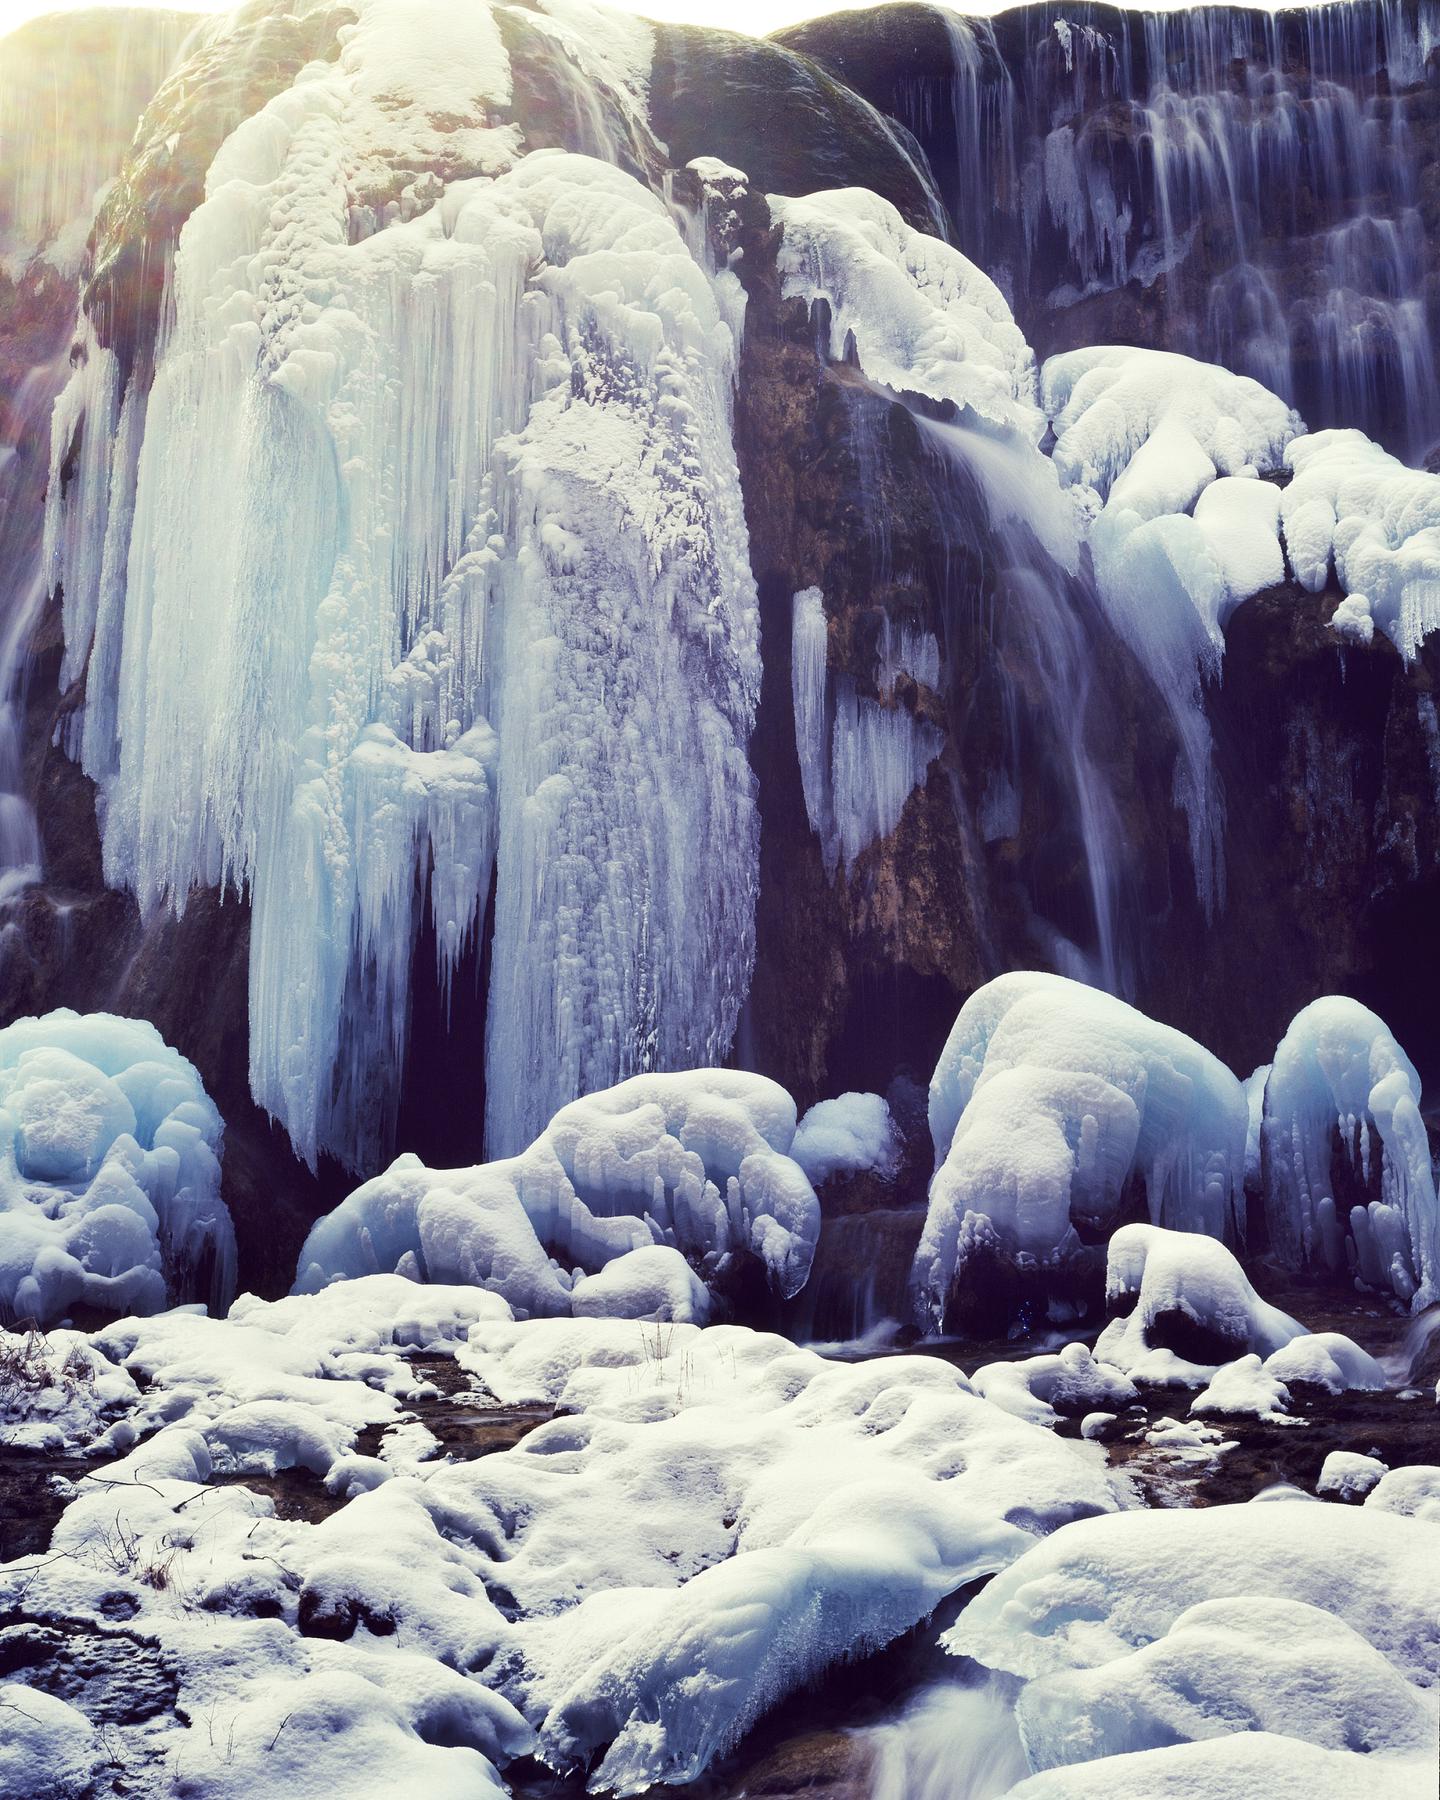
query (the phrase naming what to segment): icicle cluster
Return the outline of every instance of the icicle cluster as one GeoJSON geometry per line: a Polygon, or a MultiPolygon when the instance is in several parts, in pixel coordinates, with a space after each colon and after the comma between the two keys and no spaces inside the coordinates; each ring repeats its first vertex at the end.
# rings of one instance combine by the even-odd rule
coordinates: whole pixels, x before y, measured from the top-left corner
{"type": "MultiPolygon", "coordinates": [[[[507,60],[492,10],[365,0],[334,65],[312,65],[224,143],[174,256],[174,320],[147,394],[94,349],[56,414],[56,468],[80,445],[79,480],[51,485],[50,574],[65,595],[68,675],[89,674],[73,748],[103,788],[107,878],[179,911],[195,885],[233,886],[251,894],[251,1085],[309,1160],[325,1149],[358,1166],[379,1150],[406,1029],[410,967],[426,883],[443,986],[471,943],[496,869],[487,1120],[492,1151],[518,1150],[573,1095],[654,1065],[719,1061],[727,1050],[752,966],[757,831],[746,748],[759,679],[756,608],[729,418],[735,360],[734,279],[703,268],[662,200],[611,164],[550,150],[519,156],[507,60]]],[[[557,28],[578,56],[587,13],[570,8],[557,28]]],[[[600,56],[633,63],[636,45],[603,33],[600,56]]]]}

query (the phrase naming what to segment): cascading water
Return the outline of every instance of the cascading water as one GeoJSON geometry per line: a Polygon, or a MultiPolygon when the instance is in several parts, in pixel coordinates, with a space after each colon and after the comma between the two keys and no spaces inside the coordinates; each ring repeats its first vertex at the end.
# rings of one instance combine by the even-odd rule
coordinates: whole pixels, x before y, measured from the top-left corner
{"type": "Polygon", "coordinates": [[[1017,1731],[1013,1702],[1001,1676],[969,1681],[960,1677],[933,1683],[910,1700],[894,1719],[866,1731],[861,1738],[872,1754],[870,1800],[998,1800],[1031,1773],[1017,1731]]]}
{"type": "MultiPolygon", "coordinates": [[[[1424,220],[1413,119],[1426,104],[1426,62],[1440,38],[1436,0],[1380,0],[1374,5],[1329,4],[1279,12],[1218,8],[1131,15],[1103,5],[1016,9],[998,22],[939,17],[951,67],[942,73],[896,74],[869,95],[913,129],[931,156],[962,250],[990,272],[1013,300],[1018,321],[1042,355],[1077,341],[1065,313],[1127,287],[1148,321],[1121,327],[1214,361],[1254,376],[1296,405],[1313,429],[1352,425],[1413,460],[1440,439],[1440,402],[1426,298],[1437,260],[1424,220]]],[[[826,25],[784,35],[824,60],[826,25]]]]}

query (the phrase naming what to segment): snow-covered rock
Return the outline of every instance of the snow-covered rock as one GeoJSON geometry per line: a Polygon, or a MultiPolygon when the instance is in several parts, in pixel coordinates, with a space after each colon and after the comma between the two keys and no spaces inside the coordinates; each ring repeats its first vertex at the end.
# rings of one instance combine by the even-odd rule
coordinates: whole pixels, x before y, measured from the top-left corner
{"type": "Polygon", "coordinates": [[[1222,1244],[1206,1236],[1132,1223],[1115,1232],[1108,1246],[1106,1288],[1109,1306],[1126,1309],[1106,1326],[1095,1346],[1096,1356],[1140,1380],[1206,1386],[1223,1364],[1254,1355],[1258,1361],[1240,1373],[1249,1387],[1262,1359],[1305,1334],[1303,1325],[1257,1296],[1233,1254],[1222,1244]]]}
{"type": "MultiPolygon", "coordinates": [[[[1227,1794],[1260,1790],[1224,1785],[1219,1770],[1235,1771],[1230,1754],[1217,1760],[1214,1785],[1207,1785],[1211,1757],[1158,1748],[1238,1735],[1245,1746],[1275,1738],[1303,1768],[1308,1746],[1331,1756],[1320,1792],[1341,1793],[1340,1769],[1408,1791],[1434,1746],[1440,1666],[1440,1574],[1422,1521],[1367,1517],[1366,1510],[1281,1500],[1265,1505],[1150,1511],[1082,1521],[1057,1531],[992,1581],[945,1635],[946,1649],[1027,1679],[1018,1704],[1021,1733],[1033,1768],[1065,1766],[1065,1774],[1015,1790],[1027,1794],[1227,1794]],[[1070,1768],[1090,1764],[1095,1780],[1070,1768]]],[[[1255,1767],[1282,1761],[1268,1746],[1255,1767]]]]}
{"type": "Polygon", "coordinates": [[[1440,1465],[1412,1465],[1393,1469],[1383,1475],[1366,1496],[1364,1504],[1379,1511],[1440,1523],[1440,1465]]]}
{"type": "Polygon", "coordinates": [[[1354,1390],[1379,1392],[1388,1385],[1385,1370],[1375,1358],[1342,1333],[1305,1333],[1290,1341],[1265,1359],[1264,1367],[1266,1374],[1284,1383],[1303,1383],[1321,1387],[1333,1394],[1354,1390]]]}
{"type": "Polygon", "coordinates": [[[567,1105],[522,1156],[461,1170],[430,1170],[409,1154],[357,1190],[313,1227],[299,1256],[296,1290],[305,1293],[370,1272],[398,1270],[416,1280],[476,1284],[502,1296],[519,1317],[567,1314],[582,1294],[575,1273],[608,1271],[603,1285],[585,1288],[579,1310],[610,1316],[625,1304],[698,1318],[700,1302],[672,1262],[616,1265],[629,1254],[668,1245],[705,1276],[716,1277],[736,1255],[754,1256],[779,1294],[792,1296],[805,1282],[819,1235],[819,1206],[808,1178],[789,1153],[797,1130],[794,1102],[774,1081],[738,1071],[700,1070],[638,1077],[567,1105]]]}
{"type": "Polygon", "coordinates": [[[63,1010],[19,1020],[0,1030],[0,1318],[50,1324],[77,1302],[111,1312],[153,1312],[170,1303],[198,1298],[223,1306],[233,1292],[235,1276],[234,1230],[220,1191],[223,1124],[195,1069],[144,1020],[63,1010]]]}
{"type": "Polygon", "coordinates": [[[1016,1416],[1044,1426],[1054,1424],[1060,1407],[1071,1413],[1083,1407],[1091,1409],[1089,1416],[1107,1421],[1116,1415],[1097,1409],[1132,1403],[1139,1394],[1133,1382],[1117,1369],[1097,1360],[1087,1346],[1079,1342],[1067,1345],[1057,1353],[988,1364],[977,1369],[972,1379],[975,1389],[993,1403],[1016,1416]]]}
{"type": "Polygon", "coordinates": [[[1409,468],[1356,429],[1336,429],[1299,437],[1285,449],[1285,462],[1294,475],[1283,496],[1281,509],[1286,545],[1297,580],[1310,591],[1323,590],[1332,574],[1348,597],[1331,621],[1334,628],[1352,641],[1368,642],[1377,626],[1389,636],[1407,660],[1413,660],[1424,637],[1440,625],[1440,475],[1409,468]]]}
{"type": "Polygon", "coordinates": [[[990,982],[965,1002],[941,1054],[930,1087],[930,1123],[937,1161],[927,1220],[912,1274],[918,1314],[933,1325],[942,1321],[948,1296],[972,1246],[983,1243],[1038,1264],[1064,1261],[1077,1247],[1074,1219],[1101,1231],[1115,1221],[1127,1182],[1141,1183],[1156,1224],[1233,1236],[1244,1173],[1247,1111],[1244,1093],[1237,1079],[1200,1045],[1108,995],[1055,975],[1015,972],[990,982]]]}
{"type": "Polygon", "coordinates": [[[1435,1299],[1440,1278],[1440,1212],[1425,1125],[1420,1112],[1421,1083],[1414,1067],[1380,1017],[1347,996],[1328,996],[1312,1002],[1295,1017],[1277,1049],[1265,1090],[1262,1144],[1266,1211],[1273,1248],[1297,1266],[1350,1267],[1365,1283],[1392,1292],[1418,1309],[1435,1299]],[[1378,1186],[1379,1198],[1342,1212],[1335,1193],[1334,1142],[1337,1132],[1357,1183],[1378,1186]]]}
{"type": "Polygon", "coordinates": [[[7,1681],[0,1690],[0,1800],[69,1800],[90,1791],[101,1760],[102,1748],[98,1734],[84,1711],[61,1698],[19,1681],[7,1681]]]}
{"type": "Polygon", "coordinates": [[[849,345],[868,378],[896,390],[950,403],[986,422],[1014,430],[1033,443],[1042,435],[1043,421],[1037,407],[1035,358],[997,285],[950,245],[908,226],[893,205],[864,188],[814,193],[803,198],[769,197],[770,212],[783,231],[778,260],[785,295],[828,307],[831,357],[844,361],[849,345]]]}
{"type": "Polygon", "coordinates": [[[83,1333],[65,1330],[16,1334],[0,1329],[0,1445],[52,1452],[95,1448],[110,1421],[140,1398],[132,1377],[94,1349],[83,1333]]]}
{"type": "Polygon", "coordinates": [[[801,1118],[789,1153],[816,1188],[836,1173],[872,1172],[886,1180],[895,1174],[901,1154],[900,1138],[885,1099],[876,1093],[849,1093],[816,1103],[801,1118]]]}
{"type": "Polygon", "coordinates": [[[1327,1454],[1318,1477],[1316,1492],[1322,1495],[1332,1495],[1343,1500],[1358,1500],[1370,1493],[1388,1472],[1388,1465],[1377,1457],[1355,1452],[1335,1451],[1327,1454]]]}
{"type": "Polygon", "coordinates": [[[1273,1375],[1256,1352],[1219,1367],[1207,1386],[1197,1395],[1190,1408],[1191,1415],[1224,1414],[1250,1414],[1267,1422],[1289,1421],[1291,1397],[1285,1384],[1273,1375]]]}

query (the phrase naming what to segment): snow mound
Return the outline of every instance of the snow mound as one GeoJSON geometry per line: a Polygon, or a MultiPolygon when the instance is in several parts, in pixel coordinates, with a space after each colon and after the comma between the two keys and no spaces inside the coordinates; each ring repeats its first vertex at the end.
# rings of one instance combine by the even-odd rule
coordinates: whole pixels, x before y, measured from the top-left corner
{"type": "Polygon", "coordinates": [[[0,1030],[0,1318],[48,1324],[76,1303],[116,1312],[153,1312],[179,1299],[227,1303],[234,1286],[234,1233],[220,1190],[222,1122],[193,1065],[168,1046],[149,1022],[61,1009],[39,1018],[24,1018],[0,1030]]]}
{"type": "Polygon", "coordinates": [[[1348,1267],[1369,1286],[1389,1291],[1419,1309],[1435,1300],[1440,1279],[1440,1215],[1426,1129],[1420,1111],[1421,1083],[1412,1063],[1379,1017],[1347,996],[1328,996],[1312,1002],[1295,1017],[1280,1044],[1265,1089],[1262,1152],[1266,1213],[1273,1247],[1294,1266],[1348,1267]],[[1339,1174],[1378,1196],[1345,1209],[1335,1186],[1339,1174]],[[1344,1168],[1332,1149],[1337,1131],[1342,1143],[1344,1168]]]}
{"type": "Polygon", "coordinates": [[[1385,1370],[1376,1359],[1342,1333],[1306,1333],[1295,1338],[1265,1359],[1264,1367],[1267,1374],[1285,1383],[1305,1383],[1321,1387],[1333,1394],[1354,1390],[1381,1391],[1388,1385],[1385,1370]]]}
{"type": "Polygon", "coordinates": [[[807,1279],[819,1231],[819,1206],[808,1178],[789,1154],[796,1132],[795,1105],[783,1088],[763,1077],[732,1071],[698,1071],[638,1077],[564,1107],[522,1156],[465,1170],[435,1171],[408,1154],[357,1190],[311,1229],[298,1261],[296,1292],[305,1293],[375,1271],[397,1271],[420,1281],[474,1283],[501,1295],[518,1316],[555,1316],[577,1310],[607,1317],[627,1304],[673,1317],[702,1317],[705,1305],[674,1259],[627,1260],[661,1245],[680,1253],[706,1280],[719,1280],[737,1257],[754,1256],[782,1297],[796,1293],[807,1279]],[[580,1271],[606,1278],[596,1286],[574,1279],[580,1271]]]}
{"type": "MultiPolygon", "coordinates": [[[[1252,1355],[1262,1359],[1305,1334],[1303,1325],[1258,1297],[1233,1254],[1222,1243],[1203,1235],[1132,1223],[1115,1232],[1107,1247],[1106,1304],[1123,1315],[1111,1319],[1097,1341],[1094,1354],[1140,1380],[1204,1386],[1222,1366],[1252,1355]]],[[[1248,1377],[1258,1372],[1258,1361],[1241,1372],[1248,1377]]]]}
{"type": "Polygon", "coordinates": [[[1152,1220],[1186,1230],[1233,1236],[1243,1184],[1247,1110],[1240,1082],[1201,1046],[1110,996],[1059,976],[1016,972],[991,981],[965,1002],[941,1054],[930,1087],[930,1123],[937,1161],[926,1224],[911,1276],[919,1316],[937,1326],[964,1261],[978,1243],[1035,1263],[1063,1261],[1079,1247],[1074,1220],[1101,1231],[1114,1222],[1127,1182],[1143,1184],[1152,1220]]]}
{"type": "Polygon", "coordinates": [[[1383,1475],[1367,1495],[1364,1504],[1379,1511],[1440,1523],[1440,1465],[1413,1465],[1392,1470],[1383,1475]]]}
{"type": "Polygon", "coordinates": [[[1327,430],[1295,439],[1284,454],[1294,478],[1283,494],[1281,510],[1286,546],[1297,581],[1312,592],[1324,589],[1332,575],[1349,597],[1331,622],[1342,635],[1367,643],[1377,626],[1389,636],[1406,660],[1412,661],[1425,637],[1440,625],[1440,475],[1408,468],[1358,430],[1327,430]]]}
{"type": "Polygon", "coordinates": [[[1341,1620],[1416,1688],[1432,1686],[1440,1673],[1440,1563],[1433,1557],[1431,1528],[1422,1521],[1375,1515],[1373,1509],[1324,1506],[1306,1501],[1278,1501],[1265,1505],[1221,1505],[1202,1509],[1142,1511],[1079,1521],[1052,1534],[989,1584],[946,1634],[945,1647],[994,1668],[1030,1678],[1110,1665],[1164,1636],[1186,1610],[1209,1600],[1298,1601],[1341,1620]]]}
{"type": "Polygon", "coordinates": [[[139,1392],[131,1377],[93,1349],[82,1333],[63,1330],[14,1334],[0,1328],[0,1445],[35,1451],[56,1451],[96,1447],[109,1420],[138,1401],[139,1392]]]}
{"type": "Polygon", "coordinates": [[[972,1377],[974,1387],[988,1400],[1016,1416],[1040,1425],[1054,1425],[1062,1408],[1068,1412],[1089,1409],[1089,1416],[1107,1423],[1117,1415],[1099,1409],[1131,1403],[1139,1397],[1135,1385],[1120,1371],[1096,1360],[1088,1346],[1074,1342],[1055,1354],[1044,1354],[1015,1362],[1003,1361],[981,1366],[972,1377]]]}
{"type": "Polygon", "coordinates": [[[4,1731],[0,1735],[0,1800],[68,1800],[90,1792],[101,1760],[101,1744],[93,1725],[84,1713],[61,1698],[18,1681],[7,1681],[0,1689],[0,1709],[4,1716],[4,1731]]]}
{"type": "Polygon", "coordinates": [[[1328,1750],[1415,1756],[1434,1738],[1435,1697],[1412,1683],[1346,1621],[1317,1606],[1281,1597],[1242,1596],[1205,1601],[1180,1612],[1160,1637],[1111,1662],[1049,1675],[1026,1686],[1018,1707],[1021,1736],[1033,1767],[1044,1768],[1090,1761],[1233,1732],[1266,1732],[1328,1750]]]}
{"type": "Polygon", "coordinates": [[[803,198],[769,197],[770,211],[783,233],[777,260],[785,296],[828,307],[831,357],[838,362],[852,356],[873,382],[935,401],[946,401],[988,423],[1012,429],[1033,444],[1042,436],[1043,422],[1037,408],[1035,358],[998,287],[953,247],[907,225],[893,205],[864,188],[819,192],[803,198]]]}
{"type": "Polygon", "coordinates": [[[1327,1454],[1318,1477],[1316,1491],[1322,1495],[1333,1495],[1343,1500],[1363,1499],[1388,1472],[1388,1465],[1378,1458],[1355,1452],[1335,1451],[1327,1454]]]}
{"type": "Polygon", "coordinates": [[[901,1141],[885,1099],[877,1094],[852,1092],[814,1104],[801,1119],[789,1152],[816,1188],[837,1173],[872,1172],[885,1180],[894,1176],[900,1163],[901,1141]]]}
{"type": "Polygon", "coordinates": [[[1155,1748],[1039,1773],[1009,1790],[1005,1800],[1238,1800],[1239,1796],[1264,1796],[1266,1800],[1353,1800],[1361,1792],[1372,1800],[1420,1800],[1428,1774],[1423,1759],[1385,1759],[1346,1750],[1326,1750],[1272,1733],[1248,1731],[1193,1743],[1155,1748]]]}

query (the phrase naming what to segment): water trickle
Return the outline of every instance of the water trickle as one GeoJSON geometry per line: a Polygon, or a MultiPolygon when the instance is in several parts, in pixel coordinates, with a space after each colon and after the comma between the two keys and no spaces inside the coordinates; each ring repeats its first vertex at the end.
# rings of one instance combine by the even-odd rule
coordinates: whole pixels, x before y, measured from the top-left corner
{"type": "Polygon", "coordinates": [[[959,1677],[923,1688],[894,1719],[864,1733],[874,1755],[871,1800],[997,1800],[1030,1773],[1016,1726],[1012,1695],[1003,1677],[989,1676],[977,1681],[959,1677]]]}

